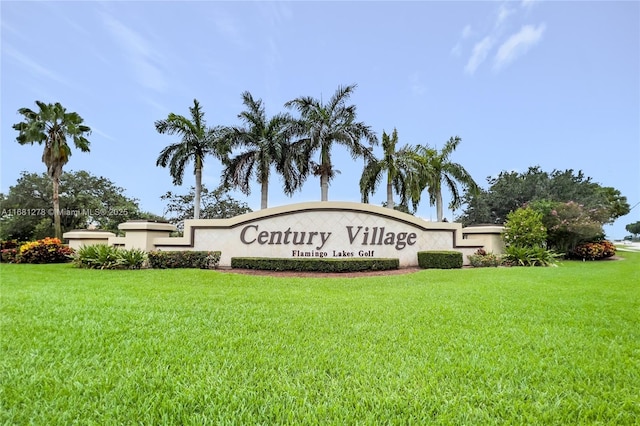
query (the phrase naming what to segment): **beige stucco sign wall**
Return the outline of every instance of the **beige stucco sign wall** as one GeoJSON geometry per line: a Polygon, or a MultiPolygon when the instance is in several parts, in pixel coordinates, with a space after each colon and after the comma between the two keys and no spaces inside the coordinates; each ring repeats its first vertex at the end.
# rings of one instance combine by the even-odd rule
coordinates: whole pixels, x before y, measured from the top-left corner
{"type": "Polygon", "coordinates": [[[155,239],[157,249],[166,250],[185,248],[197,250],[220,250],[222,254],[220,264],[225,267],[231,264],[231,257],[338,258],[370,257],[385,258],[398,258],[402,267],[417,265],[417,252],[428,250],[459,250],[465,257],[484,245],[484,241],[464,239],[461,224],[428,222],[416,217],[389,209],[368,204],[341,202],[311,202],[271,208],[229,219],[215,220],[186,220],[184,237],[155,239]]]}
{"type": "Polygon", "coordinates": [[[417,266],[417,251],[436,250],[456,250],[462,252],[466,264],[468,255],[480,248],[496,252],[501,252],[500,235],[502,227],[484,227],[464,228],[458,223],[431,222],[393,210],[368,204],[341,202],[310,202],[270,208],[228,219],[194,220],[185,220],[184,237],[168,237],[174,226],[166,224],[134,221],[121,224],[120,229],[126,232],[125,237],[110,237],[107,242],[129,248],[140,248],[146,250],[186,250],[221,251],[220,267],[230,266],[232,257],[321,258],[399,258],[401,267],[417,266]]]}

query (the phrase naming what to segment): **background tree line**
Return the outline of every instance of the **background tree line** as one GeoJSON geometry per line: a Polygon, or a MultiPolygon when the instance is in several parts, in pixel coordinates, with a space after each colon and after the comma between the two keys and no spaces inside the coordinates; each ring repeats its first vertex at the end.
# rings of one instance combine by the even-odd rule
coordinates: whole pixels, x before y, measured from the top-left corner
{"type": "MultiPolygon", "coordinates": [[[[60,175],[58,200],[61,231],[65,232],[75,229],[84,229],[91,227],[118,233],[117,225],[125,221],[138,219],[163,220],[163,218],[154,214],[140,211],[137,199],[124,196],[125,189],[117,186],[107,178],[95,176],[86,171],[64,172],[60,175]]],[[[0,193],[0,239],[6,240],[13,239],[25,241],[43,238],[54,234],[54,221],[52,209],[53,190],[49,176],[45,173],[40,174],[23,172],[15,185],[11,186],[7,194],[0,193]]]]}

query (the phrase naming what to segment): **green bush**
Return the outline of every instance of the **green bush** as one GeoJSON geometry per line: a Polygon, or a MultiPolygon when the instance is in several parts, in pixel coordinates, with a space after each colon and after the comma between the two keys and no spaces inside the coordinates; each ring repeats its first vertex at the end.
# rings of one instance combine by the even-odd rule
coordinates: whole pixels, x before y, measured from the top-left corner
{"type": "Polygon", "coordinates": [[[143,250],[133,248],[135,249],[120,249],[118,252],[120,259],[121,266],[127,269],[141,269],[147,259],[147,253],[143,250]]]}
{"type": "Polygon", "coordinates": [[[520,208],[507,214],[503,236],[505,246],[530,247],[541,247],[546,244],[547,234],[547,230],[542,221],[543,216],[541,212],[537,211],[530,207],[520,208]]]}
{"type": "Polygon", "coordinates": [[[482,249],[478,249],[475,254],[467,256],[470,262],[473,267],[496,267],[501,265],[502,261],[501,256],[492,253],[488,253],[482,249]]]}
{"type": "Polygon", "coordinates": [[[14,260],[17,263],[46,264],[47,263],[62,263],[71,261],[71,257],[73,250],[67,246],[64,246],[58,238],[50,238],[48,237],[40,240],[28,242],[21,245],[14,260]]]}
{"type": "Polygon", "coordinates": [[[419,267],[425,269],[431,268],[432,269],[450,269],[461,268],[463,264],[463,257],[461,252],[453,251],[421,251],[417,253],[419,267]]]}
{"type": "Polygon", "coordinates": [[[221,254],[220,250],[211,252],[205,251],[153,251],[148,254],[149,263],[151,268],[165,269],[178,268],[189,268],[214,269],[218,266],[221,254]]]}
{"type": "Polygon", "coordinates": [[[93,269],[140,269],[146,260],[147,257],[145,251],[138,249],[124,249],[104,244],[97,244],[95,245],[83,246],[74,254],[74,264],[79,267],[93,269]]]}
{"type": "Polygon", "coordinates": [[[556,264],[557,258],[561,256],[543,247],[529,247],[509,246],[505,248],[505,253],[503,257],[503,264],[507,266],[551,266],[556,264]]]}
{"type": "Polygon", "coordinates": [[[279,258],[255,258],[235,257],[231,259],[231,268],[279,271],[324,272],[350,272],[390,270],[399,268],[399,259],[385,258],[367,258],[333,259],[319,258],[301,259],[279,258]]]}

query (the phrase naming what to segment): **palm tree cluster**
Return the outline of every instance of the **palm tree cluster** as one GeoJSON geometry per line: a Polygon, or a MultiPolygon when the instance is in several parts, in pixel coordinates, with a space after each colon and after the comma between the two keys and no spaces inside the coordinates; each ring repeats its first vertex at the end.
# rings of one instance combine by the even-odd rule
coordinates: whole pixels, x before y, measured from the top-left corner
{"type": "MultiPolygon", "coordinates": [[[[202,187],[202,172],[206,157],[210,155],[222,161],[221,188],[228,189],[235,188],[248,195],[251,189],[251,182],[255,180],[261,186],[261,208],[267,208],[269,179],[273,170],[282,177],[284,193],[290,196],[300,189],[310,174],[320,178],[321,201],[327,201],[329,184],[339,171],[334,166],[331,156],[334,145],[342,145],[354,159],[364,158],[365,166],[359,183],[363,202],[368,202],[369,196],[375,192],[386,170],[386,207],[409,211],[409,205],[416,210],[422,194],[426,188],[431,205],[436,204],[438,221],[443,221],[442,188],[447,187],[453,196],[449,208],[457,208],[462,202],[457,183],[474,193],[478,187],[469,174],[460,164],[451,162],[450,157],[461,141],[459,137],[451,138],[440,151],[427,145],[406,145],[397,150],[398,136],[396,130],[390,135],[383,131],[382,140],[383,156],[379,159],[374,156],[372,148],[378,144],[378,139],[371,127],[356,119],[356,107],[348,102],[357,85],[340,86],[326,104],[310,96],[302,96],[285,103],[285,108],[296,110],[300,116],[294,117],[288,113],[280,113],[272,117],[267,117],[263,103],[248,92],[241,93],[245,110],[238,115],[240,126],[207,126],[201,104],[195,98],[188,117],[170,113],[166,119],[155,121],[157,133],[178,136],[178,140],[163,149],[156,160],[156,166],[167,167],[175,185],[181,185],[188,164],[192,162],[195,179],[194,218],[200,218],[200,202],[202,187]],[[394,201],[394,191],[401,198],[399,207],[394,201]]],[[[66,138],[71,137],[75,146],[82,151],[89,151],[89,142],[85,137],[92,131],[77,113],[69,113],[58,103],[49,105],[37,100],[38,113],[24,107],[18,111],[26,119],[12,127],[19,132],[17,140],[20,144],[44,144],[43,160],[54,186],[54,215],[56,236],[60,237],[60,222],[58,200],[59,177],[72,152],[66,138]]]]}
{"type": "MultiPolygon", "coordinates": [[[[449,157],[461,141],[460,137],[450,138],[441,151],[427,146],[405,146],[397,151],[398,137],[396,129],[390,136],[383,132],[382,140],[383,158],[377,159],[371,151],[379,143],[376,134],[370,127],[356,119],[356,107],[347,103],[357,85],[339,87],[327,103],[309,96],[298,97],[284,104],[285,108],[297,110],[299,117],[295,119],[290,113],[281,113],[268,118],[261,100],[257,100],[247,91],[241,95],[246,109],[239,114],[240,126],[223,126],[207,129],[196,99],[191,110],[191,120],[171,113],[166,120],[156,122],[157,132],[180,135],[182,139],[162,150],[156,164],[165,168],[168,164],[175,184],[181,184],[186,162],[193,161],[196,178],[196,204],[201,185],[201,177],[204,155],[209,153],[223,162],[222,187],[238,189],[248,195],[254,180],[261,186],[261,208],[267,208],[269,180],[273,169],[282,177],[284,193],[292,197],[310,175],[320,177],[321,201],[327,201],[329,184],[339,171],[335,169],[330,155],[334,144],[343,145],[354,160],[364,157],[365,165],[360,182],[361,199],[366,204],[387,171],[386,206],[395,209],[394,190],[400,197],[399,209],[409,211],[409,204],[415,211],[426,188],[431,204],[436,204],[438,221],[443,221],[442,190],[443,184],[453,194],[449,208],[457,208],[462,201],[456,182],[473,191],[477,190],[477,185],[461,165],[451,162],[449,157]]],[[[196,219],[198,209],[194,209],[196,219]]]]}
{"type": "MultiPolygon", "coordinates": [[[[326,104],[311,97],[300,97],[286,103],[285,107],[298,109],[301,117],[295,118],[290,113],[281,113],[268,118],[261,100],[256,100],[248,91],[242,94],[243,103],[246,109],[237,116],[243,123],[239,126],[223,126],[207,128],[198,101],[194,100],[190,119],[173,113],[166,119],[155,122],[158,133],[180,135],[180,140],[162,150],[156,164],[163,167],[169,166],[175,185],[181,185],[186,163],[193,161],[196,178],[196,204],[201,186],[201,178],[204,155],[211,154],[223,162],[222,187],[238,189],[248,195],[254,178],[261,187],[261,208],[268,208],[268,184],[273,169],[282,177],[284,192],[291,196],[299,189],[310,175],[319,176],[322,202],[328,200],[328,184],[338,171],[333,166],[331,159],[331,149],[334,144],[344,145],[354,159],[362,157],[369,161],[373,159],[371,148],[378,143],[376,135],[369,126],[356,120],[356,106],[346,103],[357,85],[340,87],[326,104]],[[319,153],[319,162],[313,158],[319,153]]],[[[194,208],[194,217],[198,218],[198,210],[194,208]]]]}
{"type": "Polygon", "coordinates": [[[421,195],[426,188],[429,195],[430,205],[436,205],[437,221],[443,221],[444,217],[443,210],[442,187],[446,186],[451,193],[452,199],[449,205],[450,209],[458,208],[461,204],[463,199],[457,185],[458,182],[474,194],[478,190],[478,186],[467,171],[460,164],[451,162],[450,156],[462,140],[458,137],[451,137],[440,151],[427,145],[406,145],[396,151],[398,140],[397,130],[395,128],[390,136],[383,131],[382,141],[383,155],[381,159],[373,159],[366,164],[360,181],[360,187],[363,202],[368,202],[369,194],[373,194],[383,177],[385,170],[387,175],[386,188],[386,208],[396,208],[393,197],[394,190],[400,197],[400,204],[397,208],[403,211],[410,211],[410,205],[415,212],[421,199],[421,195]]]}

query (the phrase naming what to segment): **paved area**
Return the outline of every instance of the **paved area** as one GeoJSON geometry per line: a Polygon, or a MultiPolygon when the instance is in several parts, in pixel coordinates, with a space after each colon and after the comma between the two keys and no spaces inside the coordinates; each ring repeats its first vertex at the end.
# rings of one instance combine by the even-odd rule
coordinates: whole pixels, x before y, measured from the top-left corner
{"type": "Polygon", "coordinates": [[[621,241],[623,242],[615,242],[616,248],[619,251],[624,251],[635,252],[640,251],[640,242],[621,241]]]}

